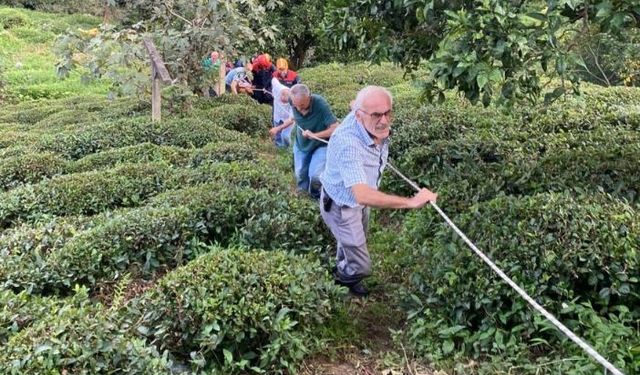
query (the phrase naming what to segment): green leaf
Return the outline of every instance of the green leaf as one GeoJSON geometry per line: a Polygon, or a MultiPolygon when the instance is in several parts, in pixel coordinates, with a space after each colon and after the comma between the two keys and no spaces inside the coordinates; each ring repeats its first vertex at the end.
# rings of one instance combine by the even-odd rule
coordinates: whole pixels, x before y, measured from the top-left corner
{"type": "Polygon", "coordinates": [[[454,342],[451,340],[446,340],[443,344],[442,346],[443,354],[446,354],[444,355],[451,353],[454,349],[454,342]]]}
{"type": "Polygon", "coordinates": [[[223,354],[225,359],[225,363],[227,364],[231,364],[233,361],[233,357],[232,353],[228,350],[227,349],[223,349],[223,354]]]}
{"type": "Polygon", "coordinates": [[[488,81],[488,77],[486,73],[484,71],[476,76],[477,86],[478,84],[478,89],[481,90],[484,88],[488,81]]]}

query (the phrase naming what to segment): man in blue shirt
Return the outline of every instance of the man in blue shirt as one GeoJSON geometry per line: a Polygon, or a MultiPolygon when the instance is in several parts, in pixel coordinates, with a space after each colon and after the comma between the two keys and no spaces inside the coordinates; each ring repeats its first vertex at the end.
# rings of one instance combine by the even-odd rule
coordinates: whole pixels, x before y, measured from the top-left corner
{"type": "Polygon", "coordinates": [[[248,93],[250,96],[253,92],[250,82],[252,65],[250,63],[243,67],[238,67],[233,69],[229,71],[225,77],[226,90],[230,92],[235,95],[239,93],[248,93]]]}
{"type": "Polygon", "coordinates": [[[320,179],[323,186],[320,203],[321,215],[337,241],[336,267],[334,276],[339,284],[349,287],[351,293],[363,297],[369,293],[360,281],[371,274],[371,262],[366,243],[366,233],[369,215],[369,207],[402,209],[403,208],[421,208],[430,201],[435,201],[438,195],[424,188],[411,198],[387,194],[377,190],[388,158],[388,140],[392,115],[392,96],[386,89],[376,86],[367,86],[358,93],[352,111],[332,135],[328,145],[326,168],[320,179]]]}
{"type": "Polygon", "coordinates": [[[293,137],[294,171],[299,191],[307,191],[316,201],[320,196],[320,176],[325,167],[327,145],[312,138],[329,138],[337,126],[338,122],[326,100],[319,95],[311,94],[307,86],[303,84],[296,84],[290,90],[290,102],[296,127],[293,137]]]}

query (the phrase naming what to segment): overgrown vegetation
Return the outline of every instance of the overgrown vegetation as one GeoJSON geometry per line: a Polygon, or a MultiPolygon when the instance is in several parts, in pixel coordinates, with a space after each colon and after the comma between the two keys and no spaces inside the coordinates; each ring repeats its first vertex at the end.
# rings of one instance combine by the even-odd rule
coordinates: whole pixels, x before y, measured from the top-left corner
{"type": "MultiPolygon", "coordinates": [[[[5,63],[8,99],[17,103],[0,107],[0,306],[0,373],[102,372],[159,373],[205,372],[222,374],[295,372],[307,356],[352,348],[359,352],[390,350],[384,361],[423,361],[453,373],[593,374],[602,370],[536,314],[475,257],[430,209],[408,212],[376,211],[370,241],[375,270],[370,283],[375,295],[365,302],[343,302],[344,290],[333,285],[323,260],[332,240],[319,216],[316,202],[293,193],[290,154],[274,151],[266,137],[271,111],[245,97],[196,98],[168,103],[161,123],[151,123],[147,99],[106,99],[106,84],[77,87],[43,78],[41,101],[33,82],[14,59],[33,56],[34,66],[52,68],[53,57],[43,49],[68,26],[86,32],[98,24],[96,18],[74,15],[63,17],[11,8],[0,10],[0,58],[5,63]],[[373,336],[384,336],[384,349],[371,345],[373,336]]],[[[583,84],[582,96],[559,99],[551,105],[504,108],[478,106],[448,92],[440,105],[420,103],[421,89],[395,65],[343,64],[328,64],[299,72],[312,91],[326,96],[339,117],[346,115],[358,90],[368,83],[386,86],[394,93],[394,133],[391,140],[392,162],[414,180],[440,193],[439,204],[479,246],[541,303],[626,373],[639,373],[640,224],[638,220],[640,175],[640,90],[583,84]]],[[[412,193],[403,181],[386,171],[382,189],[407,195],[412,193]]]]}

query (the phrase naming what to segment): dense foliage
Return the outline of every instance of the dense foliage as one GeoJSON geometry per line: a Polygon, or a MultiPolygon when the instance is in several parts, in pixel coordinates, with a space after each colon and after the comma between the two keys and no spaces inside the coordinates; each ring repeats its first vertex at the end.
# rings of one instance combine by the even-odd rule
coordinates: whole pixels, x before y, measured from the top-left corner
{"type": "Polygon", "coordinates": [[[237,57],[236,52],[242,49],[244,44],[254,42],[261,46],[275,37],[275,28],[263,22],[268,9],[273,9],[279,1],[270,0],[263,6],[258,0],[197,2],[184,0],[170,1],[134,0],[126,4],[124,18],[131,21],[123,24],[105,24],[98,30],[88,32],[81,30],[71,31],[58,40],[58,52],[60,60],[57,66],[58,74],[64,78],[77,66],[88,67],[87,78],[97,78],[106,75],[112,79],[116,90],[127,94],[148,92],[150,87],[147,54],[141,40],[146,36],[153,39],[175,83],[198,93],[202,88],[211,86],[217,77],[204,73],[200,62],[213,51],[218,51],[231,58],[237,57]],[[83,62],[75,58],[79,53],[88,57],[83,62]]]}
{"type": "MultiPolygon", "coordinates": [[[[557,75],[564,80],[579,81],[575,68],[586,65],[574,48],[580,41],[562,44],[563,35],[571,28],[578,30],[591,24],[597,29],[615,36],[638,27],[640,23],[640,8],[636,1],[514,1],[492,0],[460,1],[374,1],[370,0],[350,1],[336,0],[329,3],[325,31],[338,47],[344,50],[357,49],[369,59],[377,61],[389,60],[400,63],[409,70],[419,67],[425,58],[431,74],[425,81],[424,92],[427,98],[445,101],[444,91],[452,89],[460,90],[472,103],[480,102],[487,105],[493,100],[512,102],[524,99],[535,103],[544,92],[546,101],[551,101],[570,89],[564,85],[545,92],[544,74],[557,75]]],[[[577,37],[585,33],[577,32],[577,37]]]]}
{"type": "MultiPolygon", "coordinates": [[[[333,245],[314,202],[294,192],[289,153],[275,151],[266,137],[271,111],[242,96],[168,101],[162,123],[149,121],[150,105],[143,100],[104,98],[105,85],[74,88],[75,75],[63,85],[24,80],[36,70],[14,67],[18,60],[51,67],[51,56],[35,55],[71,22],[91,35],[95,18],[50,16],[18,9],[0,8],[0,18],[13,26],[0,32],[0,59],[7,64],[8,93],[13,100],[30,99],[0,108],[0,294],[0,373],[104,372],[159,373],[294,373],[301,359],[326,345],[342,347],[335,335],[349,336],[346,346],[365,350],[357,331],[391,328],[375,318],[350,327],[371,305],[396,319],[393,328],[398,343],[419,359],[458,373],[593,374],[601,370],[497,279],[429,209],[398,212],[376,211],[370,243],[376,271],[370,285],[388,294],[362,302],[344,304],[325,267],[316,262],[321,251],[333,245]]],[[[639,372],[639,226],[640,92],[630,87],[604,88],[584,83],[581,96],[507,110],[470,104],[465,98],[447,93],[441,105],[420,103],[421,86],[409,80],[403,69],[387,63],[372,66],[365,64],[331,64],[299,71],[313,91],[325,96],[341,118],[359,89],[366,84],[383,84],[394,94],[394,131],[391,141],[392,162],[408,175],[440,194],[439,204],[470,237],[533,296],[626,373],[639,372]]],[[[408,195],[412,192],[402,180],[385,171],[383,190],[408,195]]],[[[417,78],[430,74],[427,70],[414,70],[417,78]]]]}
{"type": "Polygon", "coordinates": [[[209,253],[164,277],[156,287],[131,304],[130,313],[134,328],[163,349],[167,349],[180,358],[190,361],[194,370],[204,368],[215,373],[234,374],[249,370],[278,374],[286,370],[295,371],[295,366],[307,351],[314,328],[328,320],[341,293],[318,262],[310,264],[307,260],[282,253],[251,252],[241,249],[212,249],[209,253]]]}

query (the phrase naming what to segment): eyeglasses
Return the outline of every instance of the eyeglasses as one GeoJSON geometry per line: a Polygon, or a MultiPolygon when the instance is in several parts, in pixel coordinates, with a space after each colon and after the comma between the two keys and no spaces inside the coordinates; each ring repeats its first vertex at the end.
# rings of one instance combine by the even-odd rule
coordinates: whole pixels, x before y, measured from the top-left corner
{"type": "Polygon", "coordinates": [[[387,119],[390,123],[391,122],[393,118],[393,110],[391,109],[383,113],[376,112],[370,113],[367,112],[361,109],[358,109],[362,112],[368,115],[374,120],[376,124],[380,122],[385,115],[387,119]]]}

